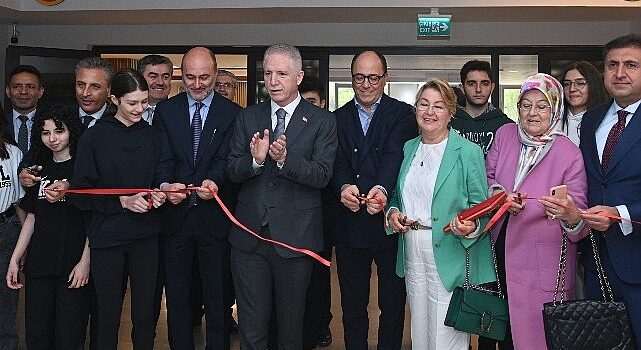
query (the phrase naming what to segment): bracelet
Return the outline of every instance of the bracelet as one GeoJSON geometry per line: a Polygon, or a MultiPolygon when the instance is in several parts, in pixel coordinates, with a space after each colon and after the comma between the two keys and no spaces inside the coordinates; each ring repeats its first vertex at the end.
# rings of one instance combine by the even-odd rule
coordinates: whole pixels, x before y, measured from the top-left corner
{"type": "Polygon", "coordinates": [[[566,221],[564,221],[564,223],[567,229],[570,230],[571,230],[575,228],[580,224],[581,220],[578,221],[578,222],[574,224],[570,224],[566,221]]]}

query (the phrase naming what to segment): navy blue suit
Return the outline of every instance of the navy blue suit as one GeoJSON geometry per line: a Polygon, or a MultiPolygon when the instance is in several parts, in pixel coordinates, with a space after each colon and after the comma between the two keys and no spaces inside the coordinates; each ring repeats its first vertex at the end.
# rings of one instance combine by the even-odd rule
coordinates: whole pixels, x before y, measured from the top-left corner
{"type": "MultiPolygon", "coordinates": [[[[607,170],[603,173],[597,150],[595,133],[612,104],[612,100],[585,113],[582,120],[580,146],[584,159],[588,180],[588,206],[603,205],[609,206],[626,205],[632,220],[641,220],[641,215],[641,127],[641,108],[639,108],[629,121],[615,148],[607,170]]],[[[626,302],[635,334],[637,348],[641,348],[641,260],[638,255],[641,250],[641,225],[633,224],[633,232],[624,236],[618,223],[614,223],[601,235],[600,246],[601,258],[608,277],[614,289],[615,297],[626,302]]],[[[591,249],[583,249],[582,253],[586,266],[586,284],[588,298],[601,298],[601,292],[598,282],[595,278],[593,256],[591,249]]]]}
{"type": "MultiPolygon", "coordinates": [[[[202,281],[207,327],[207,349],[229,349],[229,326],[228,307],[225,302],[229,288],[224,277],[229,264],[228,257],[229,248],[227,240],[231,224],[214,200],[207,201],[197,198],[196,205],[190,206],[188,198],[177,205],[167,202],[167,212],[170,233],[167,239],[166,274],[166,285],[169,331],[169,337],[172,349],[194,349],[190,295],[189,291],[191,286],[193,254],[197,254],[202,281]]],[[[188,99],[185,92],[164,101],[160,102],[155,109],[154,126],[161,139],[161,158],[157,173],[158,183],[178,183],[200,185],[204,179],[210,179],[218,185],[221,198],[228,203],[234,197],[226,175],[227,158],[230,150],[230,142],[236,118],[241,107],[215,92],[202,131],[197,156],[194,164],[188,99]]]]}
{"type": "MultiPolygon", "coordinates": [[[[367,313],[372,259],[376,262],[378,276],[380,317],[378,337],[379,349],[399,349],[401,345],[404,320],[405,294],[405,283],[394,273],[398,240],[396,235],[386,235],[384,228],[384,214],[369,215],[364,206],[357,212],[353,212],[339,202],[337,210],[333,236],[336,246],[337,265],[340,284],[346,349],[366,349],[369,322],[367,313]]],[[[384,95],[374,113],[366,136],[363,132],[354,99],[335,111],[339,143],[331,186],[338,202],[344,184],[356,185],[361,193],[365,195],[376,185],[384,187],[390,198],[395,187],[403,155],[403,144],[418,134],[418,128],[412,108],[407,104],[384,95]]]]}

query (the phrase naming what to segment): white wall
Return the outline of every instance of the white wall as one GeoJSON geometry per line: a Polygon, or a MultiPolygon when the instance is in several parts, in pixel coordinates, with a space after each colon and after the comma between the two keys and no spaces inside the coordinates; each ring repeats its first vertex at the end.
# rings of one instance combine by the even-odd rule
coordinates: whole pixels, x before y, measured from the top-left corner
{"type": "MultiPolygon", "coordinates": [[[[20,25],[20,45],[80,49],[86,49],[94,45],[183,45],[204,44],[217,46],[236,45],[267,45],[278,42],[286,42],[296,45],[307,46],[488,46],[509,45],[528,46],[551,45],[601,45],[613,38],[630,32],[633,25],[629,22],[577,22],[555,23],[548,22],[526,23],[471,22],[459,23],[454,22],[452,29],[452,37],[448,40],[440,40],[428,41],[416,39],[416,25],[412,23],[396,23],[374,24],[351,23],[281,24],[245,24],[143,25],[50,25],[20,25]]],[[[641,26],[641,20],[634,23],[635,27],[641,26]]]]}

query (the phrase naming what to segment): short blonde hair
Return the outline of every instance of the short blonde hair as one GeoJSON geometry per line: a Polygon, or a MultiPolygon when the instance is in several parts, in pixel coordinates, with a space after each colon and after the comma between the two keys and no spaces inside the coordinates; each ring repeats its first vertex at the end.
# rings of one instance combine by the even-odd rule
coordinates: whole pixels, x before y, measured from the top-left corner
{"type": "Polygon", "coordinates": [[[432,89],[437,91],[441,94],[443,99],[446,104],[448,111],[452,116],[456,114],[456,95],[453,89],[448,82],[442,79],[434,79],[425,83],[418,91],[415,100],[415,108],[421,96],[426,89],[432,89]]]}

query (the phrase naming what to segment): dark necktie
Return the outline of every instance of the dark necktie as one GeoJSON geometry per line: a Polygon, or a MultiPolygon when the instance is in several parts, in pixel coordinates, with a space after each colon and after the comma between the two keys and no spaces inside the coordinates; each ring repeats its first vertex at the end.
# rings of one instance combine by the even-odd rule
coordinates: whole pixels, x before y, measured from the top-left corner
{"type": "Polygon", "coordinates": [[[200,111],[202,107],[202,102],[195,102],[195,111],[191,122],[192,136],[193,160],[195,165],[197,156],[199,144],[201,136],[202,130],[202,121],[200,111]]]}
{"type": "MultiPolygon", "coordinates": [[[[196,163],[197,156],[199,144],[202,132],[202,122],[200,112],[203,103],[199,101],[195,103],[195,111],[191,122],[192,136],[193,160],[195,166],[196,163]]],[[[195,191],[191,191],[189,199],[189,206],[195,205],[197,200],[195,191]]]]}
{"type": "Polygon", "coordinates": [[[83,118],[83,125],[86,130],[89,126],[89,124],[95,119],[91,116],[93,115],[85,115],[83,118]]]}
{"type": "Polygon", "coordinates": [[[604,172],[608,169],[608,165],[613,155],[616,146],[625,128],[626,124],[626,118],[629,112],[624,110],[617,111],[618,117],[617,123],[613,126],[608,135],[602,156],[602,169],[604,172]]]}
{"type": "Polygon", "coordinates": [[[27,123],[28,117],[25,115],[21,115],[18,117],[21,122],[19,129],[17,141],[18,142],[18,146],[23,153],[24,154],[26,154],[28,150],[28,131],[26,121],[27,123]]]}
{"type": "Polygon", "coordinates": [[[279,108],[276,112],[277,120],[277,124],[275,129],[274,130],[274,140],[276,140],[282,135],[285,133],[285,118],[287,113],[286,112],[283,108],[279,108]]]}

